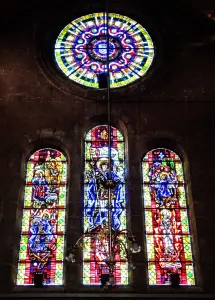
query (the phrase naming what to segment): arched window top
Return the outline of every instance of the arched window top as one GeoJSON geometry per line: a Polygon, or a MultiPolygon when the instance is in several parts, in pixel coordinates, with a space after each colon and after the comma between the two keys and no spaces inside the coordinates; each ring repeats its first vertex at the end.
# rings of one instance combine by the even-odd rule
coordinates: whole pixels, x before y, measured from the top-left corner
{"type": "MultiPolygon", "coordinates": [[[[98,141],[102,140],[103,141],[108,142],[108,126],[106,125],[100,125],[90,129],[85,138],[85,141],[98,141]]],[[[124,138],[122,134],[119,130],[114,127],[111,126],[111,142],[116,141],[124,141],[124,138]]]]}
{"type": "Polygon", "coordinates": [[[157,148],[152,150],[151,150],[145,155],[143,160],[146,161],[155,161],[174,160],[181,161],[180,157],[173,151],[166,148],[157,148]]]}
{"type": "Polygon", "coordinates": [[[148,266],[148,277],[150,285],[159,285],[170,284],[170,273],[178,273],[180,277],[180,285],[194,285],[195,281],[193,263],[193,259],[191,241],[191,233],[189,225],[189,219],[188,208],[183,171],[183,165],[178,155],[169,149],[161,148],[150,150],[143,159],[142,165],[144,210],[145,219],[146,239],[148,266]]]}
{"type": "Polygon", "coordinates": [[[51,148],[46,148],[35,151],[29,158],[29,161],[35,161],[33,162],[40,161],[42,156],[46,157],[47,160],[47,156],[49,157],[50,155],[50,159],[52,159],[58,157],[60,161],[64,161],[66,162],[67,160],[64,154],[61,152],[55,149],[51,148]]]}
{"type": "Polygon", "coordinates": [[[57,150],[50,148],[45,148],[36,151],[30,157],[27,163],[26,170],[26,177],[23,209],[20,246],[17,279],[17,285],[33,285],[37,275],[35,274],[42,274],[45,285],[63,285],[63,279],[64,242],[65,226],[66,200],[67,170],[67,161],[63,153],[57,150]]]}

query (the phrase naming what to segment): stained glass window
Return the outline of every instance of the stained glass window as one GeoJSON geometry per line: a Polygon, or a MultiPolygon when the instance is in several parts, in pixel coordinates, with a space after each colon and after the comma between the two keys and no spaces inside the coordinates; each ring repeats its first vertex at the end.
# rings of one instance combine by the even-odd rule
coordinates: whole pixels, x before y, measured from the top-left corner
{"type": "MultiPolygon", "coordinates": [[[[95,239],[91,237],[84,237],[83,254],[83,284],[90,285],[100,284],[100,278],[101,274],[108,273],[107,266],[104,260],[108,251],[108,243],[103,234],[105,226],[108,226],[108,214],[111,213],[111,229],[118,230],[126,229],[126,210],[125,187],[124,139],[121,133],[115,128],[111,126],[111,175],[110,175],[108,155],[109,148],[108,139],[108,126],[103,126],[98,126],[89,131],[85,140],[85,176],[84,199],[84,232],[91,232],[97,230],[99,239],[95,239]],[[109,195],[107,185],[110,176],[114,183],[111,192],[111,207],[108,207],[108,203],[109,195]]],[[[122,248],[114,258],[116,262],[114,269],[114,275],[116,284],[120,284],[124,285],[128,283],[128,264],[126,258],[125,252],[122,248]]]]}
{"type": "Polygon", "coordinates": [[[65,228],[66,191],[67,175],[67,162],[65,156],[57,150],[46,148],[35,152],[30,158],[27,163],[25,189],[22,221],[17,280],[17,285],[33,285],[34,273],[43,273],[45,285],[63,285],[63,279],[64,240],[65,228]]]}
{"type": "Polygon", "coordinates": [[[188,204],[187,204],[182,162],[177,154],[167,149],[156,149],[147,153],[143,160],[142,166],[143,178],[144,205],[147,252],[148,260],[148,277],[150,285],[164,285],[170,283],[170,274],[177,272],[180,276],[180,285],[194,285],[195,283],[192,252],[188,213],[188,204]]]}
{"type": "Polygon", "coordinates": [[[113,13],[108,13],[108,21],[106,13],[94,13],[78,18],[67,25],[60,33],[55,44],[55,58],[58,65],[62,72],[72,80],[80,84],[94,88],[99,88],[98,80],[98,76],[107,72],[107,50],[109,53],[110,88],[114,88],[121,87],[133,82],[142,77],[148,70],[153,60],[154,54],[154,48],[152,40],[148,32],[139,24],[128,17],[113,13]],[[107,29],[109,38],[107,40],[107,29]]]}

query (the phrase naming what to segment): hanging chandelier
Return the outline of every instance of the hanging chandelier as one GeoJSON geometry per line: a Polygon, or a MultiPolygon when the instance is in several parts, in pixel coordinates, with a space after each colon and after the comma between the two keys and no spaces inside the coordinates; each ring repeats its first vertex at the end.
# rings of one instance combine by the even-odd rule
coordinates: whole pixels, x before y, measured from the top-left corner
{"type": "Polygon", "coordinates": [[[99,257],[100,275],[100,281],[102,288],[107,289],[107,288],[116,284],[115,274],[117,273],[117,263],[122,262],[126,265],[128,270],[133,271],[135,267],[132,261],[132,255],[141,251],[141,248],[138,244],[135,236],[129,230],[120,228],[115,225],[115,218],[117,218],[114,212],[117,209],[114,206],[114,192],[117,186],[116,178],[114,178],[112,153],[111,126],[111,112],[110,89],[110,72],[109,68],[110,46],[108,22],[108,4],[106,1],[106,11],[104,14],[104,18],[106,21],[106,41],[105,46],[103,40],[104,53],[106,53],[106,73],[105,73],[98,77],[99,87],[107,90],[107,105],[108,127],[107,137],[108,143],[108,148],[107,171],[105,176],[102,180],[103,190],[105,195],[103,195],[106,200],[99,200],[103,202],[103,212],[105,215],[101,223],[87,229],[71,248],[67,257],[66,260],[71,263],[76,263],[76,252],[80,249],[84,249],[89,242],[91,246],[91,252],[94,252],[99,257]]]}
{"type": "Polygon", "coordinates": [[[104,267],[104,273],[101,274],[100,279],[102,287],[115,285],[115,280],[113,275],[115,266],[117,260],[116,257],[120,254],[124,257],[128,264],[129,270],[131,271],[135,269],[135,267],[132,261],[132,254],[140,252],[141,248],[138,244],[135,237],[129,231],[125,229],[121,230],[115,230],[110,226],[105,225],[101,226],[98,226],[90,231],[85,233],[80,237],[72,248],[69,254],[66,258],[68,262],[75,263],[75,254],[77,250],[84,247],[84,238],[91,238],[96,251],[102,253],[103,257],[103,263],[105,263],[106,267],[104,267]]]}

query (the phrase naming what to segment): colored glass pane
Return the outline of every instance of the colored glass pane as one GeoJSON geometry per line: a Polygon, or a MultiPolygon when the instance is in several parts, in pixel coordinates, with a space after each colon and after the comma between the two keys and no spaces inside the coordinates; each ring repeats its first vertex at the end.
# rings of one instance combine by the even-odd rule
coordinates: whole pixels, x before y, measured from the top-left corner
{"type": "Polygon", "coordinates": [[[143,184],[144,206],[145,224],[148,267],[148,276],[150,285],[159,285],[170,284],[170,274],[173,272],[178,272],[180,276],[180,285],[194,285],[195,283],[191,242],[185,187],[183,172],[183,166],[181,161],[177,154],[167,149],[160,148],[148,152],[144,158],[142,164],[143,184]]]}
{"type": "Polygon", "coordinates": [[[145,28],[133,20],[125,16],[113,13],[108,13],[108,19],[106,13],[94,13],[78,18],[67,25],[60,33],[55,44],[55,58],[58,65],[62,72],[72,80],[83,85],[94,88],[99,88],[98,76],[107,72],[107,56],[109,60],[110,82],[110,87],[113,88],[121,87],[133,82],[145,75],[149,68],[153,60],[154,54],[154,48],[152,40],[145,28]],[[108,40],[107,37],[107,30],[108,32],[108,40]]]}
{"type": "Polygon", "coordinates": [[[27,164],[23,214],[22,221],[17,280],[17,285],[33,285],[34,272],[39,272],[44,274],[44,283],[47,285],[63,285],[63,270],[64,248],[65,222],[66,196],[67,164],[65,156],[57,150],[46,148],[35,152],[30,158],[27,164]]]}
{"type": "MultiPolygon", "coordinates": [[[[103,234],[106,226],[111,226],[112,229],[117,230],[126,229],[126,209],[125,186],[124,140],[122,134],[115,128],[111,127],[111,145],[110,150],[111,164],[111,170],[109,170],[109,162],[108,126],[98,126],[89,131],[85,140],[85,175],[84,198],[84,232],[98,232],[98,240],[88,236],[84,238],[83,253],[83,284],[90,285],[100,284],[100,275],[109,272],[109,270],[104,260],[107,256],[108,250],[108,241],[103,234]],[[110,193],[111,207],[109,205],[109,197],[107,185],[110,176],[114,183],[110,193]],[[109,217],[111,213],[111,224],[108,223],[109,217]]],[[[120,251],[115,255],[114,259],[116,262],[114,269],[114,275],[116,284],[128,284],[128,265],[123,244],[126,246],[126,241],[121,237],[122,241],[120,251]]]]}

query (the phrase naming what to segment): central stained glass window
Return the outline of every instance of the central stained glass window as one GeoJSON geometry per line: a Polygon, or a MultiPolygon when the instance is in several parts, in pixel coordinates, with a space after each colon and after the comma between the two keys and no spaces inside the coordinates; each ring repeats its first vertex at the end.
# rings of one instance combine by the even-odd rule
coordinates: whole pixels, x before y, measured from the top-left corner
{"type": "MultiPolygon", "coordinates": [[[[108,145],[108,125],[96,126],[87,133],[85,140],[85,175],[84,198],[84,232],[98,231],[98,240],[88,236],[84,238],[83,253],[83,284],[90,285],[100,284],[100,277],[102,274],[109,273],[109,268],[105,261],[108,250],[108,241],[103,233],[103,229],[108,225],[108,212],[111,212],[111,227],[115,230],[121,230],[126,229],[126,208],[125,185],[125,172],[124,149],[124,139],[121,133],[115,128],[111,126],[111,166],[109,165],[108,154],[109,150],[108,145]],[[112,207],[108,209],[108,200],[109,195],[107,185],[109,178],[109,168],[111,168],[111,178],[114,183],[114,188],[111,189],[111,197],[112,207]]],[[[124,285],[128,284],[128,264],[124,247],[119,249],[121,250],[114,256],[115,264],[113,273],[117,285],[124,285]]],[[[126,240],[122,241],[126,248],[126,240]]]]}
{"type": "Polygon", "coordinates": [[[107,13],[94,13],[78,18],[67,25],[61,32],[56,40],[55,49],[55,58],[58,65],[63,72],[70,79],[80,84],[94,88],[99,88],[98,79],[99,75],[107,73],[107,58],[109,62],[110,84],[110,88],[115,88],[124,86],[133,82],[145,75],[152,63],[154,55],[154,48],[152,40],[146,29],[136,22],[128,17],[113,13],[109,13],[107,18],[107,13]]]}

